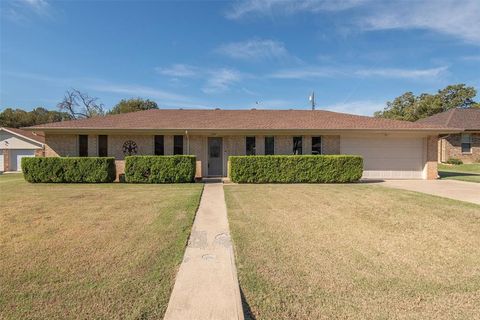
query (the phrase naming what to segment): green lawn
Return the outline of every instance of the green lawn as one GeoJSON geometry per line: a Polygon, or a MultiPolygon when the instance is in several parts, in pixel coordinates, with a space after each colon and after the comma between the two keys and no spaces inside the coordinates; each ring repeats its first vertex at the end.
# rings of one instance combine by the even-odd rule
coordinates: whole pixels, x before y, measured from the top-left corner
{"type": "Polygon", "coordinates": [[[438,167],[439,174],[442,179],[451,179],[471,182],[475,182],[480,183],[480,163],[476,163],[472,164],[451,165],[445,164],[439,164],[438,167]]]}
{"type": "Polygon", "coordinates": [[[241,288],[245,296],[245,307],[257,319],[475,319],[480,313],[480,206],[428,195],[364,184],[347,185],[230,185],[225,187],[230,226],[234,244],[241,288]]]}
{"type": "Polygon", "coordinates": [[[202,189],[201,184],[169,185],[87,184],[28,184],[18,175],[0,175],[0,319],[160,319],[164,314],[177,270],[182,258],[202,189]]]}

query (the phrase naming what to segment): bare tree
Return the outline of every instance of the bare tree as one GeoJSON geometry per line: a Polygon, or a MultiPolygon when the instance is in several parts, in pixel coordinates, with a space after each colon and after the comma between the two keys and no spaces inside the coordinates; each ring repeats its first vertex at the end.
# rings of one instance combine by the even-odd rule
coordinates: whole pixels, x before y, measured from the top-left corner
{"type": "Polygon", "coordinates": [[[103,116],[105,113],[103,104],[98,102],[98,98],[92,97],[85,93],[83,93],[76,89],[72,89],[66,91],[64,98],[57,106],[60,110],[69,114],[72,118],[76,119],[85,118],[89,118],[97,116],[103,116]]]}

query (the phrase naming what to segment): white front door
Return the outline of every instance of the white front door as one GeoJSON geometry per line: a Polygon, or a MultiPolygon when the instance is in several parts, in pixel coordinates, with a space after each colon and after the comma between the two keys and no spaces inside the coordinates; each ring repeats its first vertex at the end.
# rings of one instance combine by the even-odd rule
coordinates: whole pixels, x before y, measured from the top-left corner
{"type": "Polygon", "coordinates": [[[364,162],[364,169],[363,178],[384,179],[423,179],[423,173],[424,162],[423,153],[423,138],[403,137],[380,137],[376,136],[368,137],[341,137],[341,153],[345,154],[362,155],[364,162]]]}

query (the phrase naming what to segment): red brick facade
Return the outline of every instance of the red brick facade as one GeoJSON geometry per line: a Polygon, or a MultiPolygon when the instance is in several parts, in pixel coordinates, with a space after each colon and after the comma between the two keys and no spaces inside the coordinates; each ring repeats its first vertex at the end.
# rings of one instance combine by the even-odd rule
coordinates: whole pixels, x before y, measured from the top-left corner
{"type": "Polygon", "coordinates": [[[439,156],[440,162],[445,162],[452,158],[459,159],[465,163],[469,163],[480,162],[480,132],[473,133],[469,133],[471,137],[471,152],[462,153],[461,143],[462,141],[462,134],[451,134],[447,136],[443,137],[439,140],[439,156]]]}

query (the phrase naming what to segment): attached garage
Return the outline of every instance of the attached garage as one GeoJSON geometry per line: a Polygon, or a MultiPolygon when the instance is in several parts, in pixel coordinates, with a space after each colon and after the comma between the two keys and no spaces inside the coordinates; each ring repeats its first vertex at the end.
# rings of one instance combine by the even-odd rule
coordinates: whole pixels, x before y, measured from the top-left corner
{"type": "Polygon", "coordinates": [[[424,148],[425,142],[425,138],[419,137],[403,137],[381,136],[367,136],[345,137],[341,136],[341,154],[350,154],[361,155],[364,160],[364,173],[363,178],[380,179],[424,179],[425,155],[424,148]]]}
{"type": "Polygon", "coordinates": [[[34,157],[43,154],[44,146],[44,137],[35,135],[30,132],[12,128],[0,128],[0,172],[14,172],[21,171],[21,162],[23,157],[34,157]]]}
{"type": "Polygon", "coordinates": [[[22,158],[27,157],[35,157],[35,150],[29,149],[12,149],[11,151],[10,149],[9,166],[9,171],[21,171],[21,162],[22,158]]]}

